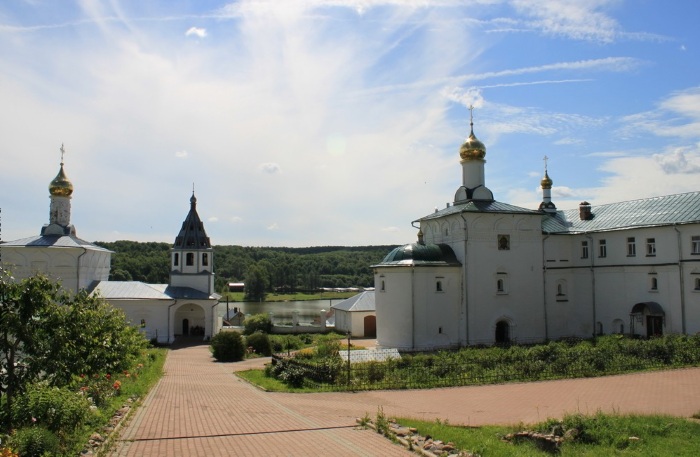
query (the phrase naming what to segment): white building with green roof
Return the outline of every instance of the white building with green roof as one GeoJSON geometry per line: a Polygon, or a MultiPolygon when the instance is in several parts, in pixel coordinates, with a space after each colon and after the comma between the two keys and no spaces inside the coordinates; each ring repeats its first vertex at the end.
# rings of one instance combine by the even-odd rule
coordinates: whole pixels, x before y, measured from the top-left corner
{"type": "Polygon", "coordinates": [[[590,337],[596,334],[620,333],[646,337],[670,333],[694,334],[700,332],[700,191],[596,206],[583,201],[577,210],[559,211],[551,197],[552,180],[546,169],[541,184],[543,195],[538,209],[521,208],[494,200],[492,191],[486,187],[484,170],[486,147],[475,137],[472,124],[470,135],[460,149],[463,183],[456,191],[453,203],[413,222],[418,229],[418,241],[395,249],[380,263],[374,266],[378,345],[408,350],[420,350],[471,345],[515,342],[528,343],[570,337],[590,337]]]}

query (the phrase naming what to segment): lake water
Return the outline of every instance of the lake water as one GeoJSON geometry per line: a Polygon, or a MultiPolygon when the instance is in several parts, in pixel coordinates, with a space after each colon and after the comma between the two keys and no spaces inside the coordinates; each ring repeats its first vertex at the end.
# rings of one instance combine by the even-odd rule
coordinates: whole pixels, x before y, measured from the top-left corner
{"type": "MultiPolygon", "coordinates": [[[[228,308],[232,314],[236,308],[247,316],[262,313],[273,313],[273,323],[278,324],[288,323],[292,321],[292,316],[294,311],[299,311],[299,323],[308,323],[319,317],[320,312],[323,308],[328,313],[331,309],[331,305],[342,302],[345,299],[336,299],[332,300],[320,300],[298,301],[276,302],[229,302],[228,308]]],[[[219,304],[219,316],[225,316],[227,311],[227,304],[224,302],[219,304]]]]}

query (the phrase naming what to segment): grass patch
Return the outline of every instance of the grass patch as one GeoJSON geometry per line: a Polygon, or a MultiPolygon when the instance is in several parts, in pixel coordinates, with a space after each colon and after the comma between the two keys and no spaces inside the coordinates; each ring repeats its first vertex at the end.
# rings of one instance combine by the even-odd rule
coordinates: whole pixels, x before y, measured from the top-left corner
{"type": "Polygon", "coordinates": [[[612,455],[639,456],[658,456],[669,455],[690,457],[700,455],[700,424],[685,419],[659,415],[650,416],[607,414],[599,413],[591,416],[577,415],[568,415],[561,421],[550,420],[530,426],[502,427],[496,426],[474,427],[455,426],[443,421],[431,422],[399,417],[396,421],[403,426],[415,427],[422,436],[429,435],[435,439],[454,443],[457,448],[477,454],[491,457],[530,456],[546,456],[552,454],[537,447],[532,441],[524,440],[514,443],[502,441],[502,437],[510,433],[527,430],[549,433],[556,427],[566,430],[575,429],[579,432],[574,439],[563,441],[558,454],[564,456],[606,457],[612,455]]]}
{"type": "Polygon", "coordinates": [[[314,393],[318,392],[318,389],[314,388],[301,387],[297,388],[289,386],[283,382],[275,378],[266,376],[265,370],[255,369],[249,370],[235,372],[236,375],[254,385],[266,391],[273,392],[300,393],[314,393]]]}

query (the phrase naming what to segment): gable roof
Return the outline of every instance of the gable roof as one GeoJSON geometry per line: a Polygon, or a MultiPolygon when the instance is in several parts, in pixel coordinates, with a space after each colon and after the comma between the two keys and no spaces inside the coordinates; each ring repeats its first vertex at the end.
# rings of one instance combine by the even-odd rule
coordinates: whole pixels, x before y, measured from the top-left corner
{"type": "Polygon", "coordinates": [[[217,294],[210,295],[204,292],[188,287],[176,287],[165,284],[149,284],[138,281],[99,281],[93,289],[91,293],[99,293],[100,296],[108,300],[113,299],[135,300],[139,299],[156,300],[190,299],[197,300],[217,299],[221,297],[217,294]]]}
{"type": "Polygon", "coordinates": [[[332,309],[350,312],[370,312],[376,310],[375,301],[375,291],[366,291],[331,306],[332,309]]]}
{"type": "Polygon", "coordinates": [[[587,220],[581,220],[578,209],[559,211],[554,215],[545,215],[542,220],[542,232],[547,233],[576,233],[598,231],[605,231],[654,226],[694,223],[700,222],[700,191],[694,192],[641,199],[595,206],[591,206],[592,217],[587,220]]]}
{"type": "Polygon", "coordinates": [[[77,248],[81,248],[98,251],[111,252],[110,250],[81,239],[73,235],[41,235],[0,243],[0,246],[17,247],[34,247],[77,248]]]}
{"type": "Polygon", "coordinates": [[[527,209],[501,202],[489,200],[469,200],[464,202],[454,204],[423,217],[414,222],[424,221],[441,218],[446,216],[465,212],[474,213],[495,213],[518,214],[528,214],[537,215],[542,213],[540,211],[527,209]]]}

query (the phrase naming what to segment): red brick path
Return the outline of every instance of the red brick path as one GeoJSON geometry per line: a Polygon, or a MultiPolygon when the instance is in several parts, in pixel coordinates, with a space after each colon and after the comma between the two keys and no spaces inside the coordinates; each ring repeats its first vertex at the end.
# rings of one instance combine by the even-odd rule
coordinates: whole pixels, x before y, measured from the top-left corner
{"type": "Polygon", "coordinates": [[[700,411],[700,368],[586,379],[423,390],[304,394],[265,393],[240,380],[231,372],[251,366],[259,366],[266,360],[262,359],[234,364],[220,364],[213,361],[206,345],[169,351],[165,368],[165,375],[149,395],[123,432],[113,456],[245,456],[268,455],[301,456],[314,455],[353,456],[374,456],[413,455],[371,431],[354,429],[355,418],[368,415],[373,419],[380,407],[387,416],[404,416],[430,420],[439,419],[466,425],[531,423],[573,412],[592,413],[598,411],[628,413],[660,413],[687,417],[700,411]]]}

